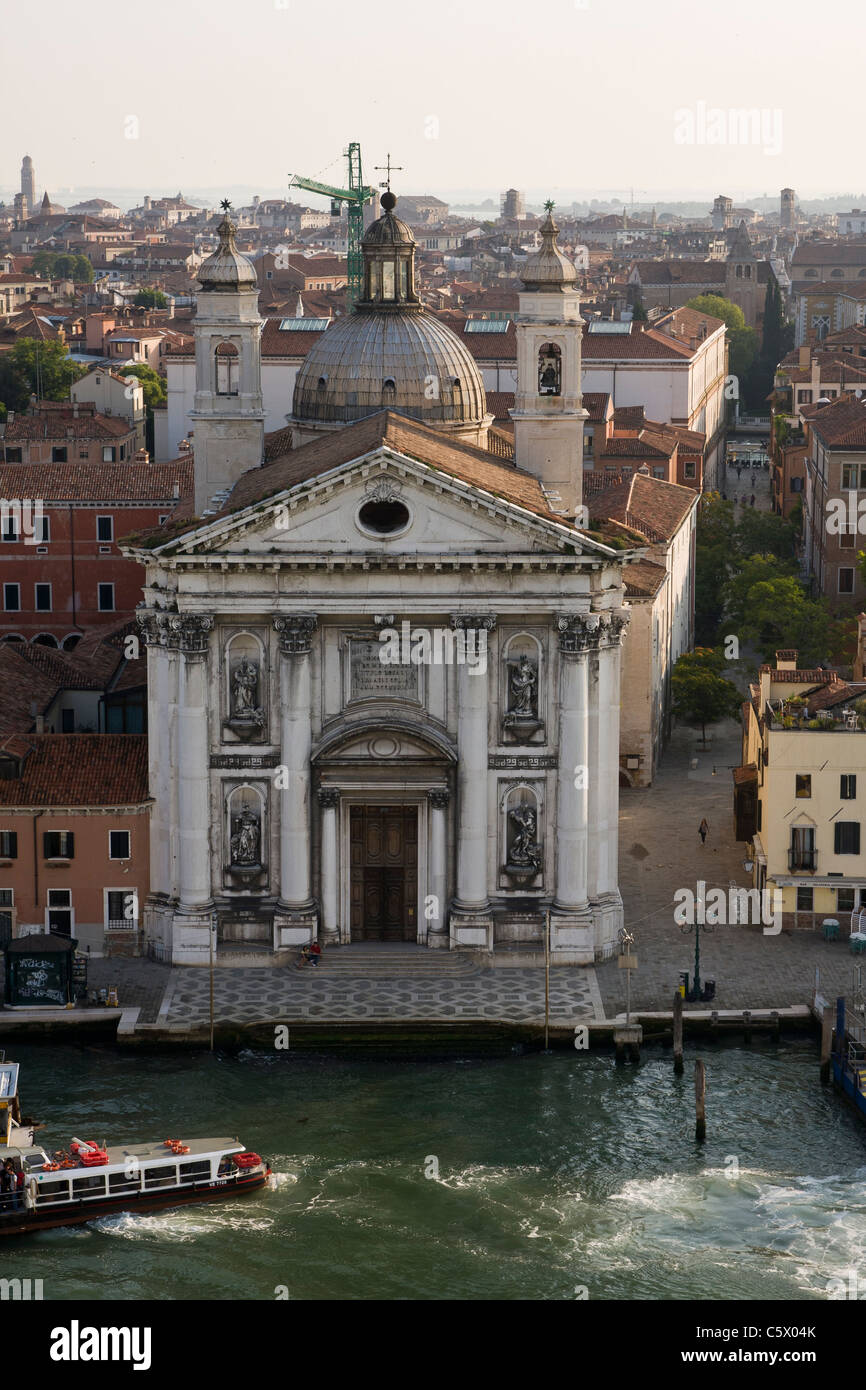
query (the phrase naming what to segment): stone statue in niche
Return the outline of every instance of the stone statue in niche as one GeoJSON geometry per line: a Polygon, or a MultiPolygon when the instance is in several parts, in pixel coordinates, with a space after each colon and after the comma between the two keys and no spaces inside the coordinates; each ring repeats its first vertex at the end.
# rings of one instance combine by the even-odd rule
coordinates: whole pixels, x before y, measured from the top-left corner
{"type": "Polygon", "coordinates": [[[537,838],[537,813],[535,808],[527,803],[521,803],[508,811],[508,820],[514,828],[513,835],[504,868],[505,873],[521,884],[537,876],[541,868],[541,850],[537,838]]]}
{"type": "Polygon", "coordinates": [[[256,706],[255,698],[258,682],[258,670],[256,665],[251,659],[244,657],[235,669],[232,682],[232,716],[236,718],[241,717],[247,717],[255,712],[256,706]]]}
{"type": "Polygon", "coordinates": [[[512,666],[509,681],[509,714],[533,717],[536,713],[536,697],[538,676],[535,664],[524,654],[520,658],[516,666],[512,666]]]}
{"type": "Polygon", "coordinates": [[[233,820],[234,832],[231,837],[231,865],[260,867],[259,853],[260,835],[259,819],[250,806],[245,806],[241,814],[233,820]]]}
{"type": "Polygon", "coordinates": [[[506,739],[511,742],[524,743],[540,733],[543,738],[543,724],[538,715],[539,702],[538,697],[539,674],[537,662],[524,652],[517,659],[508,662],[507,675],[507,711],[503,719],[503,732],[506,739]]]}
{"type": "Polygon", "coordinates": [[[265,721],[264,711],[258,703],[260,672],[259,664],[246,654],[237,664],[231,674],[229,702],[231,715],[224,725],[241,739],[247,742],[263,732],[265,721]]]}

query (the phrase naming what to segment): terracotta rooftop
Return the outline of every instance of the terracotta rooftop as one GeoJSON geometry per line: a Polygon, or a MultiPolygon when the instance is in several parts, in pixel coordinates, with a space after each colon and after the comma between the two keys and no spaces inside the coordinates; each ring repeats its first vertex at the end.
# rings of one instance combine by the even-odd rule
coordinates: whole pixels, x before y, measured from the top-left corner
{"type": "Polygon", "coordinates": [[[699,495],[692,489],[635,472],[628,480],[597,495],[593,503],[593,509],[597,514],[630,526],[638,523],[649,528],[652,533],[667,540],[672,539],[692,508],[696,506],[699,495]]]}
{"type": "Polygon", "coordinates": [[[650,560],[642,559],[625,566],[624,579],[626,593],[641,596],[654,596],[661,588],[667,579],[667,571],[663,565],[659,565],[650,560]]]}
{"type": "Polygon", "coordinates": [[[147,735],[87,734],[45,734],[28,736],[31,751],[25,755],[21,776],[10,780],[0,779],[0,806],[59,806],[100,807],[140,804],[148,800],[147,735]]]}
{"type": "MultiPolygon", "coordinates": [[[[449,442],[436,430],[391,411],[383,411],[305,445],[273,463],[244,473],[238,480],[223,510],[205,523],[196,519],[172,532],[171,544],[192,531],[316,478],[384,446],[389,447],[433,469],[492,494],[560,526],[569,526],[567,519],[550,510],[537,477],[498,460],[487,451],[471,445],[449,442]]],[[[161,532],[154,530],[129,539],[131,546],[145,540],[154,547],[161,532]]],[[[691,490],[676,488],[676,492],[695,496],[691,490]]]]}
{"type": "Polygon", "coordinates": [[[59,440],[62,444],[68,437],[76,440],[105,439],[114,440],[133,433],[135,429],[126,418],[103,415],[87,410],[86,403],[81,403],[76,414],[71,406],[65,405],[55,410],[43,411],[37,414],[16,414],[15,419],[7,425],[4,442],[14,444],[27,441],[59,440]]]}
{"type": "Polygon", "coordinates": [[[66,501],[102,501],[117,500],[176,505],[174,483],[179,482],[180,501],[193,495],[193,462],[189,459],[181,459],[171,463],[159,464],[105,464],[84,462],[61,464],[7,464],[0,466],[0,482],[5,496],[41,498],[47,502],[66,501]]]}
{"type": "Polygon", "coordinates": [[[845,395],[815,411],[811,418],[811,428],[826,447],[854,451],[866,450],[866,403],[854,397],[845,395]]]}

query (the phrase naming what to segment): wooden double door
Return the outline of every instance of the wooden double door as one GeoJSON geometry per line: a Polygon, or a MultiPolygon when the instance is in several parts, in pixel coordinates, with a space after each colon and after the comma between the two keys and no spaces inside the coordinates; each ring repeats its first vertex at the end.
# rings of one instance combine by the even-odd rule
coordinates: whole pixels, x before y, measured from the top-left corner
{"type": "Polygon", "coordinates": [[[350,807],[350,857],[351,941],[417,941],[418,806],[371,804],[350,807]]]}

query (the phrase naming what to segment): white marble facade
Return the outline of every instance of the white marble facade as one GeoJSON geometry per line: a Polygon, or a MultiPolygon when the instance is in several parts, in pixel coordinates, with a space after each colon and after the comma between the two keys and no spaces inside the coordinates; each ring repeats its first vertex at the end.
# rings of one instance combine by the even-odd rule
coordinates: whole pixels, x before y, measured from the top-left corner
{"type": "Polygon", "coordinates": [[[430,947],[496,949],[543,940],[545,909],[551,908],[553,960],[586,963],[613,952],[622,918],[617,869],[620,654],[625,622],[621,556],[562,522],[539,516],[382,445],[332,471],[136,554],[148,565],[140,622],[148,645],[152,834],[152,886],[145,927],[176,963],[207,963],[212,912],[217,910],[220,941],[257,941],[277,949],[319,935],[328,942],[353,940],[353,806],[403,806],[417,829],[417,853],[406,910],[412,938],[430,947]],[[360,534],[357,517],[373,487],[404,505],[410,522],[397,540],[360,534]],[[386,642],[398,659],[383,661],[386,642]]]}

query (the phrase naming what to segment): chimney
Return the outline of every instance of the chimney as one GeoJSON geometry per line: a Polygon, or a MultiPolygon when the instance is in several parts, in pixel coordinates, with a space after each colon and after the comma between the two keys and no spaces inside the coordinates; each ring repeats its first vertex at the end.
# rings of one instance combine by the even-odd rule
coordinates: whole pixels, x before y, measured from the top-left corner
{"type": "Polygon", "coordinates": [[[793,671],[797,670],[797,665],[798,651],[795,649],[785,649],[776,651],[775,655],[776,659],[776,671],[793,671]]]}
{"type": "Polygon", "coordinates": [[[798,364],[800,368],[808,368],[810,364],[810,346],[805,343],[798,348],[798,364]]]}

